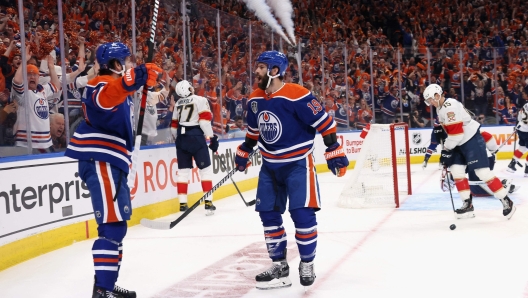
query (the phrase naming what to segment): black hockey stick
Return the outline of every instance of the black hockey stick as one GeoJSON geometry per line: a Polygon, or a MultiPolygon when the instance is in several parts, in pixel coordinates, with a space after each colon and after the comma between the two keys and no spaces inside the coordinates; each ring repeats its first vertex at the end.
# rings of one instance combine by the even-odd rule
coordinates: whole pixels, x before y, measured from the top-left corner
{"type": "MultiPolygon", "coordinates": [[[[202,203],[204,202],[206,198],[210,196],[213,192],[221,186],[239,170],[236,167],[227,173],[225,177],[220,180],[216,185],[214,185],[212,189],[206,193],[196,202],[188,209],[175,220],[171,222],[159,222],[144,218],[140,220],[140,224],[144,226],[149,228],[163,230],[167,230],[171,229],[184,219],[187,216],[202,203]]],[[[257,151],[255,151],[250,154],[248,159],[251,159],[255,155],[257,151]]]]}
{"type": "Polygon", "coordinates": [[[447,181],[450,197],[452,204],[453,211],[456,215],[455,206],[454,208],[454,203],[452,195],[451,185],[450,180],[452,176],[451,172],[449,170],[445,165],[442,171],[446,173],[444,177],[443,178],[444,180],[447,179],[447,181]]]}
{"type": "MultiPolygon", "coordinates": [[[[517,130],[516,128],[515,128],[513,133],[509,135],[509,136],[495,151],[491,154],[495,155],[499,152],[502,147],[516,134],[517,130]]],[[[515,150],[516,140],[514,143],[514,152],[515,150]]]]}
{"type": "MultiPolygon", "coordinates": [[[[141,144],[142,132],[145,111],[146,107],[146,103],[148,92],[148,86],[145,84],[143,87],[138,120],[138,126],[136,130],[136,134],[134,146],[134,150],[132,154],[132,167],[130,173],[128,177],[128,183],[129,187],[133,187],[135,181],[135,177],[137,172],[137,165],[139,157],[139,149],[141,144]]],[[[151,62],[153,58],[154,48],[154,42],[156,30],[158,13],[159,5],[159,0],[155,0],[155,4],[153,10],[153,14],[151,22],[150,39],[147,40],[148,51],[147,58],[145,62],[151,62]]]]}
{"type": "MultiPolygon", "coordinates": [[[[240,196],[244,203],[247,207],[252,206],[257,202],[254,200],[250,201],[249,203],[247,202],[246,201],[243,196],[237,185],[233,179],[232,177],[230,178],[232,182],[240,196]]],[[[224,162],[219,158],[221,163],[221,166],[225,169],[227,170],[227,168],[224,162]]]]}
{"type": "MultiPolygon", "coordinates": [[[[447,172],[446,173],[445,177],[447,178],[448,187],[453,210],[456,218],[456,213],[455,209],[454,204],[451,187],[451,184],[449,180],[451,177],[449,176],[452,176],[448,168],[444,165],[443,171],[447,172]]],[[[442,149],[445,150],[444,141],[445,140],[441,139],[440,142],[442,146],[442,149]]]]}

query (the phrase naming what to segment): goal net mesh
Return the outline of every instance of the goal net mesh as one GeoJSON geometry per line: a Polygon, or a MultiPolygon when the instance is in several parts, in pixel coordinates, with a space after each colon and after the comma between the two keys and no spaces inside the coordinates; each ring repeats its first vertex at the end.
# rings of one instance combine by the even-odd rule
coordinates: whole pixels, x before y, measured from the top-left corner
{"type": "Polygon", "coordinates": [[[408,165],[409,161],[408,156],[408,139],[406,125],[376,124],[371,124],[370,129],[362,145],[361,150],[355,164],[351,178],[347,181],[339,199],[338,206],[345,208],[399,207],[399,195],[409,193],[410,175],[408,171],[408,165]],[[390,134],[392,129],[395,134],[390,134]]]}

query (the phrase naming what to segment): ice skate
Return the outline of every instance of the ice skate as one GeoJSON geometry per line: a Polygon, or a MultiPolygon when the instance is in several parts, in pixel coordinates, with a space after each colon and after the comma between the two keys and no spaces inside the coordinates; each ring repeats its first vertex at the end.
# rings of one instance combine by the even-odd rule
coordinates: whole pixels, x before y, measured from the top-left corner
{"type": "Polygon", "coordinates": [[[266,290],[286,287],[290,287],[292,283],[289,278],[289,266],[286,260],[275,261],[269,269],[257,275],[255,279],[257,283],[256,286],[257,289],[266,290]]]}
{"type": "Polygon", "coordinates": [[[188,210],[188,204],[186,203],[180,203],[180,211],[183,212],[187,210],[188,210]]]}
{"type": "Polygon", "coordinates": [[[512,184],[512,179],[504,179],[500,182],[502,183],[504,188],[508,191],[509,194],[511,194],[519,189],[520,187],[521,186],[512,184]]]}
{"type": "MultiPolygon", "coordinates": [[[[119,294],[114,293],[113,291],[109,291],[105,289],[94,285],[93,293],[92,298],[125,298],[125,297],[119,294]]],[[[132,296],[135,297],[137,296],[132,296]]]]}
{"type": "Polygon", "coordinates": [[[474,218],[475,217],[473,204],[472,203],[472,197],[470,194],[470,198],[464,201],[463,206],[460,208],[455,210],[456,216],[457,219],[472,218],[474,218]]]}
{"type": "Polygon", "coordinates": [[[516,170],[516,165],[519,163],[514,159],[512,159],[508,166],[508,168],[506,170],[511,173],[512,173],[516,172],[517,168],[516,170]]]}
{"type": "Polygon", "coordinates": [[[314,263],[313,261],[309,262],[305,262],[301,261],[299,265],[299,273],[300,281],[301,285],[305,286],[305,290],[306,292],[306,287],[311,286],[314,282],[316,276],[314,272],[314,263]]]}
{"type": "Polygon", "coordinates": [[[213,204],[212,201],[205,201],[205,204],[206,216],[214,215],[216,208],[213,204]]]}
{"type": "Polygon", "coordinates": [[[526,164],[525,167],[525,172],[524,177],[528,177],[528,164],[526,164]]]}
{"type": "Polygon", "coordinates": [[[503,215],[507,217],[507,219],[510,219],[512,217],[516,210],[516,208],[511,200],[508,196],[505,196],[501,201],[503,205],[503,215]]]}
{"type": "Polygon", "coordinates": [[[136,298],[136,293],[135,291],[131,291],[120,287],[116,285],[115,284],[113,291],[114,295],[115,294],[121,295],[118,297],[129,298],[136,298]]]}

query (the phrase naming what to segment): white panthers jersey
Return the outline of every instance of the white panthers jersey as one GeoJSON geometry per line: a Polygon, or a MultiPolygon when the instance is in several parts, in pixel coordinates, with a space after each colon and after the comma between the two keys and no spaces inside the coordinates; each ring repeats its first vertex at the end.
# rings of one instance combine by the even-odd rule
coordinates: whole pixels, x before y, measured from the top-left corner
{"type": "Polygon", "coordinates": [[[437,111],[440,123],[441,123],[448,136],[444,143],[444,148],[451,150],[458,146],[462,145],[472,138],[480,127],[479,123],[472,119],[470,112],[458,101],[452,98],[447,98],[437,111]]]}
{"type": "Polygon", "coordinates": [[[11,95],[14,101],[18,102],[17,116],[17,120],[14,126],[14,130],[16,137],[16,146],[28,147],[27,141],[28,131],[31,131],[31,138],[32,148],[41,149],[46,149],[53,145],[50,133],[50,127],[48,99],[53,97],[54,93],[60,91],[53,84],[49,83],[37,86],[37,90],[28,90],[29,94],[26,98],[24,95],[24,84],[19,85],[13,82],[12,87],[11,95]],[[26,119],[26,110],[28,110],[29,119],[26,119]]]}
{"type": "MultiPolygon", "coordinates": [[[[161,91],[156,92],[148,91],[147,95],[147,99],[143,123],[142,134],[148,136],[153,137],[157,136],[157,123],[158,117],[157,102],[164,101],[169,92],[169,91],[163,88],[161,91]]],[[[137,92],[137,101],[135,104],[139,107],[142,96],[142,92],[143,86],[137,92]]],[[[136,122],[135,126],[136,128],[139,117],[136,117],[136,122]]]]}
{"type": "Polygon", "coordinates": [[[519,126],[518,130],[522,132],[528,132],[528,115],[525,113],[523,108],[520,108],[518,114],[518,122],[519,126]]]}
{"type": "Polygon", "coordinates": [[[191,95],[191,96],[179,99],[176,104],[174,109],[173,116],[173,120],[177,121],[179,127],[180,126],[186,127],[193,126],[200,126],[205,136],[212,137],[213,133],[211,125],[212,115],[208,100],[204,97],[196,95],[191,95]]]}

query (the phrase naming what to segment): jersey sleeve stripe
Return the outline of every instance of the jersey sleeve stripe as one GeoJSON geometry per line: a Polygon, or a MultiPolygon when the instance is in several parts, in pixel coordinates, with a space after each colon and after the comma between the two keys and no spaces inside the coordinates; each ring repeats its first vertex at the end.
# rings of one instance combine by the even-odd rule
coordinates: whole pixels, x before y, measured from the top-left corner
{"type": "Polygon", "coordinates": [[[12,82],[12,87],[14,91],[20,94],[23,94],[24,92],[24,86],[23,82],[22,84],[17,84],[14,82],[12,82]]]}
{"type": "Polygon", "coordinates": [[[200,120],[204,120],[211,121],[212,119],[212,113],[209,111],[203,111],[197,115],[199,115],[199,122],[200,120]]]}

